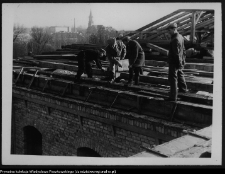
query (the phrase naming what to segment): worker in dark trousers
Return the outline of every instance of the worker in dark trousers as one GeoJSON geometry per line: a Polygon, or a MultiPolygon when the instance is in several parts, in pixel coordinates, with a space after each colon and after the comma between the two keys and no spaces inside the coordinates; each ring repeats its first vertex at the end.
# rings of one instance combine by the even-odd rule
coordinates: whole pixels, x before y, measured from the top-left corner
{"type": "Polygon", "coordinates": [[[180,92],[187,92],[187,86],[185,81],[184,74],[182,70],[185,64],[186,50],[185,52],[184,40],[183,36],[178,33],[177,28],[177,24],[175,23],[171,24],[167,27],[167,29],[168,33],[171,35],[171,39],[170,43],[168,59],[169,68],[168,79],[170,86],[170,94],[168,99],[165,100],[170,101],[177,101],[177,96],[178,94],[177,87],[178,85],[179,91],[180,92]]]}
{"type": "Polygon", "coordinates": [[[94,60],[99,70],[100,68],[103,72],[105,71],[102,67],[100,59],[104,59],[104,58],[106,55],[106,51],[103,49],[99,49],[101,50],[83,50],[79,52],[77,57],[78,61],[78,69],[77,74],[74,81],[75,82],[79,81],[81,76],[84,72],[86,69],[86,72],[89,78],[92,78],[93,74],[92,70],[92,66],[91,64],[94,60]]]}
{"type": "Polygon", "coordinates": [[[129,77],[127,85],[129,85],[133,83],[133,74],[135,74],[134,77],[135,86],[139,84],[139,75],[143,73],[142,68],[142,67],[145,63],[145,55],[143,50],[141,46],[137,41],[133,40],[131,40],[131,38],[127,36],[127,37],[124,38],[123,41],[126,46],[127,50],[127,57],[129,61],[129,77]]]}

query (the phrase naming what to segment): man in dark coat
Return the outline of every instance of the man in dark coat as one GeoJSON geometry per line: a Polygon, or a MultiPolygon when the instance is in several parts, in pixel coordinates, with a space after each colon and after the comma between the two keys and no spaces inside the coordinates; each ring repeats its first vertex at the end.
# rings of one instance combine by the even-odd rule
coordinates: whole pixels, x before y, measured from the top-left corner
{"type": "Polygon", "coordinates": [[[185,57],[186,53],[184,44],[184,40],[183,36],[178,33],[177,28],[177,24],[175,23],[171,24],[167,27],[167,30],[171,36],[168,59],[169,68],[168,79],[170,86],[170,95],[167,101],[177,101],[177,97],[178,93],[177,88],[177,82],[178,84],[179,92],[187,92],[187,88],[185,80],[183,71],[182,70],[185,64],[185,57]]]}
{"type": "Polygon", "coordinates": [[[127,50],[127,57],[129,61],[129,77],[127,85],[128,84],[132,84],[133,78],[133,74],[135,74],[134,79],[135,85],[138,85],[139,81],[139,74],[142,73],[142,67],[145,63],[145,55],[143,50],[141,46],[137,41],[129,39],[131,38],[127,36],[127,37],[124,38],[123,41],[126,46],[127,50]]]}
{"type": "Polygon", "coordinates": [[[92,78],[93,74],[91,64],[94,60],[97,66],[97,67],[103,71],[105,71],[102,67],[101,63],[100,58],[103,58],[106,54],[105,50],[103,49],[99,49],[101,50],[83,50],[79,52],[77,57],[78,61],[78,68],[77,75],[75,77],[75,82],[80,80],[81,75],[85,72],[83,71],[86,70],[86,72],[89,78],[92,78]]]}

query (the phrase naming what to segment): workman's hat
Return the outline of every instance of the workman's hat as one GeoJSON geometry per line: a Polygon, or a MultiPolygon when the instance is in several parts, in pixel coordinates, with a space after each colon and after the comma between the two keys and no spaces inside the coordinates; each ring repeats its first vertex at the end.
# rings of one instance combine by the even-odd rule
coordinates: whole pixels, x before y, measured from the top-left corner
{"type": "Polygon", "coordinates": [[[169,25],[166,29],[166,30],[170,29],[177,28],[177,24],[175,23],[171,23],[173,24],[169,24],[169,25]]]}
{"type": "Polygon", "coordinates": [[[125,36],[122,40],[122,41],[126,41],[125,42],[130,40],[132,39],[128,36],[125,36]]]}

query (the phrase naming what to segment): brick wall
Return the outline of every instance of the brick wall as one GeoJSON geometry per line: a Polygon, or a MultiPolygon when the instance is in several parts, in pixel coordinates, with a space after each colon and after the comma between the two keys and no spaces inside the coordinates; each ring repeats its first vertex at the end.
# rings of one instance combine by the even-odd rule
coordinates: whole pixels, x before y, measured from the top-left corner
{"type": "Polygon", "coordinates": [[[139,115],[139,116],[129,113],[123,112],[117,109],[105,109],[100,106],[75,100],[58,97],[50,94],[46,94],[31,90],[27,92],[25,89],[13,88],[13,121],[12,125],[14,130],[12,137],[14,137],[13,144],[13,153],[18,154],[24,154],[24,135],[23,128],[26,126],[34,126],[42,135],[42,155],[62,155],[66,156],[77,155],[77,149],[81,147],[87,147],[95,151],[103,157],[127,157],[143,151],[142,146],[149,146],[168,141],[183,135],[181,128],[166,123],[157,119],[150,118],[139,115]]]}

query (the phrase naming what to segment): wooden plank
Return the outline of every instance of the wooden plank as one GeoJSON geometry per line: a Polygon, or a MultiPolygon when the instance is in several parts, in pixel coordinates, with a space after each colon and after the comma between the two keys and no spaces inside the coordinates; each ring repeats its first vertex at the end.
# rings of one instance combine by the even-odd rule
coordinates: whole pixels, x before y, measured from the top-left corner
{"type": "Polygon", "coordinates": [[[196,12],[193,12],[192,15],[191,29],[190,40],[193,45],[195,42],[195,33],[196,19],[196,12]]]}
{"type": "MultiPolygon", "coordinates": [[[[185,31],[181,31],[181,29],[184,29],[184,28],[188,27],[188,26],[191,27],[191,21],[189,20],[184,23],[182,23],[186,25],[182,25],[181,27],[178,28],[178,31],[181,33],[181,32],[185,32],[185,31]]],[[[206,19],[206,17],[204,17],[199,20],[199,22],[201,22],[202,20],[206,19]]],[[[190,32],[190,28],[186,30],[188,30],[188,33],[190,32]]],[[[183,35],[187,33],[182,33],[183,35]]],[[[198,24],[201,24],[201,23],[199,23],[197,24],[198,27],[198,24]]],[[[198,28],[196,28],[197,30],[198,28]]],[[[211,16],[210,16],[211,17],[211,16]]],[[[212,19],[212,18],[211,18],[212,19]]]]}
{"type": "MultiPolygon", "coordinates": [[[[195,29],[198,29],[203,27],[209,24],[214,24],[214,18],[211,18],[210,20],[200,23],[198,23],[195,27],[195,29]]],[[[185,31],[180,34],[184,35],[188,33],[190,33],[190,32],[189,28],[188,31],[185,31]]]]}
{"type": "MultiPolygon", "coordinates": [[[[213,93],[213,86],[210,82],[213,80],[209,81],[211,80],[204,81],[206,80],[201,80],[203,81],[202,84],[197,77],[195,81],[192,79],[186,79],[186,83],[189,89],[201,91],[206,91],[210,93],[213,93]],[[198,81],[196,80],[198,79],[198,81]]],[[[142,76],[141,74],[140,78],[140,82],[144,82],[154,84],[168,85],[168,78],[163,77],[147,76],[142,76]]],[[[129,75],[128,73],[121,73],[120,76],[124,79],[128,79],[129,75]]]]}
{"type": "MultiPolygon", "coordinates": [[[[192,15],[189,15],[183,19],[178,20],[178,21],[172,23],[177,23],[178,25],[178,30],[182,29],[186,26],[185,24],[190,22],[191,20],[190,16],[192,15]],[[181,22],[186,19],[188,19],[189,17],[190,19],[182,23],[181,22]],[[184,24],[185,26],[183,26],[184,24]]],[[[149,37],[148,38],[148,39],[152,39],[162,34],[166,33],[168,32],[164,29],[167,27],[163,27],[161,30],[154,35],[152,35],[149,37]]]]}
{"type": "Polygon", "coordinates": [[[204,11],[214,13],[214,10],[212,9],[180,9],[179,11],[193,12],[200,11],[204,11]]]}
{"type": "Polygon", "coordinates": [[[150,43],[148,43],[147,46],[148,47],[159,52],[164,55],[168,56],[169,51],[165,49],[150,43]]]}
{"type": "MultiPolygon", "coordinates": [[[[135,31],[139,31],[139,32],[144,30],[152,26],[153,25],[154,25],[172,16],[181,12],[178,10],[176,11],[175,11],[171,13],[170,14],[163,17],[147,25],[145,25],[145,26],[138,29],[135,31]]],[[[131,38],[133,38],[138,34],[133,34],[135,35],[131,35],[131,38]]]]}
{"type": "Polygon", "coordinates": [[[129,70],[128,65],[129,67],[129,60],[128,59],[125,59],[121,60],[118,62],[122,64],[122,67],[117,66],[117,71],[121,72],[122,71],[128,71],[129,70]]]}
{"type": "MultiPolygon", "coordinates": [[[[162,21],[167,19],[179,13],[184,12],[182,13],[187,13],[199,11],[203,11],[199,9],[200,10],[190,10],[186,9],[188,10],[178,10],[172,13],[157,20],[147,25],[136,30],[136,31],[140,31],[138,32],[145,30],[150,27],[160,22],[162,22],[162,21]]],[[[213,12],[214,14],[214,10],[202,10],[204,11],[208,12],[206,13],[213,12]]],[[[136,34],[135,34],[131,37],[133,38],[138,35],[136,34]]],[[[160,25],[162,25],[161,23],[160,25]]]]}
{"type": "Polygon", "coordinates": [[[202,24],[200,23],[205,22],[212,19],[214,19],[213,15],[208,15],[210,16],[203,17],[199,19],[198,23],[196,23],[196,25],[198,24],[202,24]],[[206,21],[204,21],[205,19],[206,21]],[[208,20],[206,20],[206,19],[207,19],[208,20]]]}
{"type": "MultiPolygon", "coordinates": [[[[189,14],[189,12],[185,12],[187,13],[183,13],[179,15],[169,19],[170,20],[166,20],[166,21],[159,24],[147,30],[147,31],[151,31],[156,29],[160,27],[162,27],[161,31],[162,30],[164,30],[166,26],[163,27],[163,25],[170,23],[171,21],[174,21],[178,19],[187,15],[190,16],[188,18],[191,16],[187,14],[189,14]]],[[[175,22],[171,22],[173,23],[175,22]]]]}
{"type": "Polygon", "coordinates": [[[195,24],[196,25],[199,21],[200,17],[202,16],[204,12],[202,11],[198,13],[196,17],[195,24]]]}
{"type": "Polygon", "coordinates": [[[166,19],[179,13],[180,13],[180,10],[176,10],[178,11],[175,11],[159,19],[155,21],[150,23],[150,24],[145,25],[145,26],[138,29],[135,31],[141,31],[145,29],[150,27],[151,26],[156,24],[166,19]]]}
{"type": "MultiPolygon", "coordinates": [[[[183,24],[179,26],[178,30],[180,33],[180,29],[181,30],[189,26],[190,26],[191,22],[189,19],[188,21],[184,22],[186,23],[181,23],[183,24]]],[[[157,37],[158,36],[162,35],[160,34],[168,33],[168,31],[164,30],[162,30],[162,31],[156,34],[151,36],[152,37],[148,37],[149,40],[151,40],[157,37]]]]}

